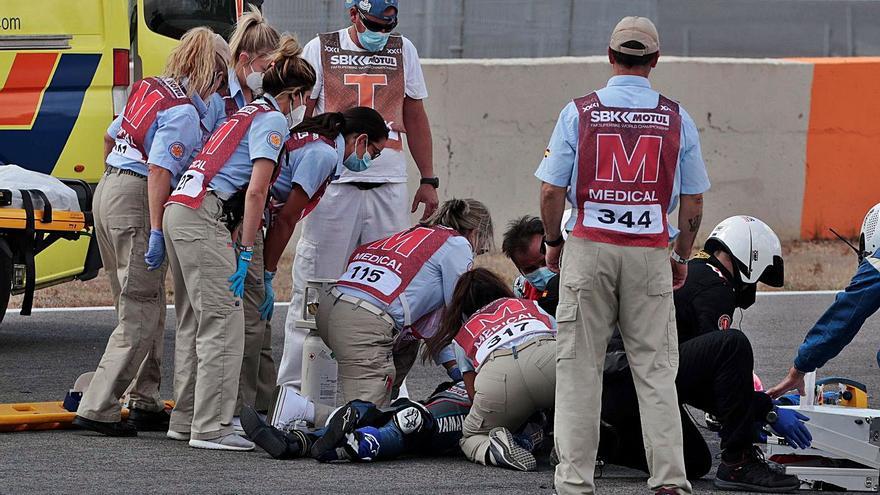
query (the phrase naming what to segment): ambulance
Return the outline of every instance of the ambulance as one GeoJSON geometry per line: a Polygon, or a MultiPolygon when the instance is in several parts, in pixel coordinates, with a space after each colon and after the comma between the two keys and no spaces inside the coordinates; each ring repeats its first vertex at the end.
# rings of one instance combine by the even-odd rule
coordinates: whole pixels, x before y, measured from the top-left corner
{"type": "Polygon", "coordinates": [[[168,54],[185,31],[195,26],[207,26],[227,38],[243,8],[243,0],[3,0],[0,4],[0,165],[13,165],[59,178],[77,192],[81,211],[51,211],[39,206],[29,209],[11,207],[10,197],[17,184],[0,183],[0,318],[2,322],[11,294],[25,294],[22,314],[29,314],[34,290],[74,280],[87,280],[97,276],[101,263],[96,240],[92,237],[91,196],[104,170],[103,136],[112,119],[122,111],[132,81],[161,73],[168,54]]]}

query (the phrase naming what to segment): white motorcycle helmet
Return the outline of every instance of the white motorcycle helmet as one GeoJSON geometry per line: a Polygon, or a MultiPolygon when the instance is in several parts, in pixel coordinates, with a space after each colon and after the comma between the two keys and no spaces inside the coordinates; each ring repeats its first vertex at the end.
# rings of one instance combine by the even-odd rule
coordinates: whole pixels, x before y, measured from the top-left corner
{"type": "Polygon", "coordinates": [[[784,268],[780,241],[772,229],[762,221],[750,216],[741,215],[725,219],[714,228],[705,242],[704,249],[711,254],[720,248],[730,254],[733,259],[738,276],[743,284],[754,284],[760,282],[775,287],[782,287],[784,282],[784,268]]]}
{"type": "Polygon", "coordinates": [[[880,202],[868,211],[863,221],[861,229],[859,243],[860,261],[865,258],[874,255],[880,245],[880,228],[878,228],[878,217],[880,217],[880,202]]]}

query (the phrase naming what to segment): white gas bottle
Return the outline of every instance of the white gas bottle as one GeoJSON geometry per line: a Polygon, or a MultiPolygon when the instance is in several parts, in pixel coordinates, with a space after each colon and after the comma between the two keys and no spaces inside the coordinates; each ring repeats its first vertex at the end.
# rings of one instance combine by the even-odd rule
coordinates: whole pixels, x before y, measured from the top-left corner
{"type": "Polygon", "coordinates": [[[302,395],[309,398],[314,402],[336,407],[338,369],[336,361],[332,352],[323,341],[316,330],[311,330],[305,339],[303,346],[302,369],[302,395]]]}

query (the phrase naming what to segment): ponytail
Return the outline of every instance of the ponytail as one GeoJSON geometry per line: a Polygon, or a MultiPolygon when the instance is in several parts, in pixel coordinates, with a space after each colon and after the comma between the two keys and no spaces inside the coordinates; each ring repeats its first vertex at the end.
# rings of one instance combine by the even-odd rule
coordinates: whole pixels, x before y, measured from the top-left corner
{"type": "Polygon", "coordinates": [[[283,92],[289,92],[295,94],[303,94],[314,86],[316,81],[316,73],[312,66],[305,60],[301,58],[302,48],[295,37],[285,33],[280,39],[278,48],[272,55],[272,59],[269,67],[263,74],[262,88],[264,93],[274,97],[279,95],[283,92]]]}
{"type": "Polygon", "coordinates": [[[440,325],[436,333],[425,341],[425,347],[422,353],[423,362],[429,358],[436,359],[442,349],[450,344],[465,322],[481,309],[498,299],[515,297],[508,284],[503,281],[496,273],[484,268],[476,268],[462,274],[459,278],[455,286],[452,297],[444,312],[440,325]]]}
{"type": "Polygon", "coordinates": [[[214,85],[215,74],[219,67],[225,67],[227,61],[221,60],[222,56],[215,47],[215,33],[206,27],[196,27],[186,32],[181,38],[179,43],[170,54],[167,60],[163,75],[165,77],[173,79],[180,83],[187,78],[187,93],[191,98],[194,94],[205,95],[214,85]]]}
{"type": "Polygon", "coordinates": [[[466,199],[454,199],[444,202],[425,223],[430,226],[441,225],[455,230],[464,236],[473,233],[472,246],[475,255],[493,249],[494,236],[492,219],[486,206],[479,201],[468,198],[466,199]]]}
{"type": "Polygon", "coordinates": [[[248,53],[252,59],[269,53],[279,44],[280,34],[276,29],[266,22],[261,12],[249,3],[249,11],[243,14],[236,23],[235,28],[230,37],[229,43],[231,52],[230,65],[234,66],[237,62],[241,53],[248,53]]]}
{"type": "Polygon", "coordinates": [[[388,138],[389,133],[388,128],[382,116],[375,110],[368,107],[354,107],[342,112],[330,112],[304,119],[300,124],[293,128],[290,132],[312,132],[333,140],[340,134],[344,136],[366,134],[371,142],[378,142],[388,138]]]}

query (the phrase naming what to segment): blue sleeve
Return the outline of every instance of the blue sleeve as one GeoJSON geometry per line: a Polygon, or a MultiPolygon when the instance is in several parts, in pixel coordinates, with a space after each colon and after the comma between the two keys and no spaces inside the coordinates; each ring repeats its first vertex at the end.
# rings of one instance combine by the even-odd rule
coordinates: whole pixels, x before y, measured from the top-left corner
{"type": "Polygon", "coordinates": [[[709,190],[710,184],[706,168],[702,156],[698,132],[694,122],[684,108],[680,107],[681,117],[681,143],[679,157],[679,162],[681,182],[680,193],[686,195],[703,193],[709,190]]]}
{"type": "MultiPolygon", "coordinates": [[[[107,130],[107,135],[112,138],[116,138],[121,128],[121,124],[123,117],[122,113],[114,119],[110,125],[107,130]]],[[[124,114],[124,108],[123,111],[124,114]]]]}
{"type": "Polygon", "coordinates": [[[221,95],[215,92],[210,96],[208,103],[208,110],[203,122],[206,129],[211,133],[227,120],[227,117],[225,111],[225,101],[221,95]]]}
{"type": "Polygon", "coordinates": [[[828,361],[838,355],[845,346],[849,344],[861,328],[865,320],[880,308],[880,274],[869,259],[862,262],[850,283],[843,292],[838,293],[833,303],[808,333],[794,361],[794,367],[803,372],[810,372],[825,365],[828,361]]]}
{"type": "Polygon", "coordinates": [[[466,355],[464,350],[457,342],[453,341],[452,344],[455,356],[459,369],[462,373],[469,372],[475,372],[476,370],[472,362],[466,355]]]}
{"type": "Polygon", "coordinates": [[[202,144],[202,135],[198,113],[192,105],[180,105],[160,112],[157,117],[157,128],[149,152],[147,162],[170,171],[173,177],[178,175],[188,164],[188,159],[192,156],[193,150],[200,148],[202,144]]]}
{"type": "Polygon", "coordinates": [[[318,190],[335,172],[337,166],[338,154],[336,150],[324,142],[315,141],[298,150],[297,157],[293,170],[292,184],[299,184],[311,199],[318,190]]]}
{"type": "Polygon", "coordinates": [[[473,260],[473,255],[471,246],[464,237],[452,237],[446,241],[451,249],[447,254],[440,259],[441,278],[445,304],[448,306],[452,300],[453,291],[458,280],[461,275],[471,268],[473,260]]]}
{"type": "Polygon", "coordinates": [[[265,158],[275,162],[278,158],[282,144],[287,140],[288,134],[287,122],[285,117],[280,112],[274,111],[257,115],[252,122],[248,134],[248,138],[249,156],[252,162],[261,158],[265,158]]]}
{"type": "Polygon", "coordinates": [[[453,345],[449,344],[440,350],[440,351],[435,359],[435,364],[440,365],[449,361],[457,361],[457,357],[455,353],[453,345]]]}
{"type": "Polygon", "coordinates": [[[558,187],[568,187],[576,164],[576,154],[578,139],[579,116],[575,103],[571,101],[561,112],[540,165],[534,175],[542,181],[558,187]]]}

